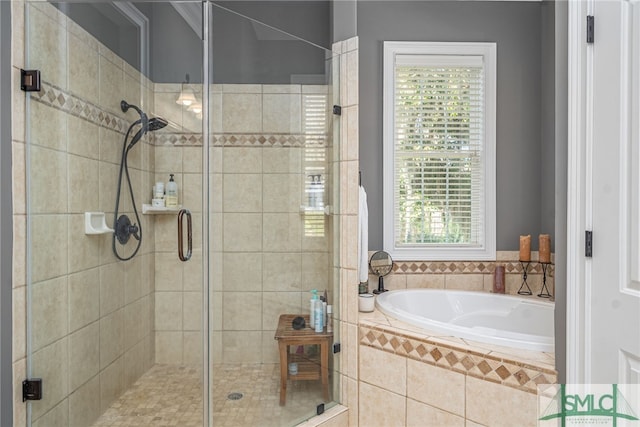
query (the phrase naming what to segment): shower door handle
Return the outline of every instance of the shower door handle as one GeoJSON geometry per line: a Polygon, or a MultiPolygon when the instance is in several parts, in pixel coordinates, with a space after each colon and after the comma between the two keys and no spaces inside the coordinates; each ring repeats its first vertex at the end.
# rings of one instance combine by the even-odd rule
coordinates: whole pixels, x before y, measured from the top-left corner
{"type": "Polygon", "coordinates": [[[191,258],[192,254],[192,217],[191,212],[187,209],[181,209],[178,214],[178,256],[181,261],[186,262],[191,258]],[[184,253],[183,236],[183,224],[185,214],[187,218],[187,252],[186,257],[184,253]]]}

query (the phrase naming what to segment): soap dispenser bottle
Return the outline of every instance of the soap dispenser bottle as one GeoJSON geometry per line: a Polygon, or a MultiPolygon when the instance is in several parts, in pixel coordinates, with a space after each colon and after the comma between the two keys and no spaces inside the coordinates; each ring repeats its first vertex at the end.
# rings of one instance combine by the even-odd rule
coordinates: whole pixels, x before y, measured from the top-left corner
{"type": "Polygon", "coordinates": [[[178,188],[177,184],[174,180],[174,174],[170,174],[170,179],[166,186],[165,195],[166,193],[165,202],[167,207],[178,207],[178,188]]]}
{"type": "Polygon", "coordinates": [[[309,182],[308,193],[308,206],[312,208],[315,207],[315,203],[316,197],[314,179],[315,179],[315,175],[309,175],[310,183],[309,182]]]}
{"type": "Polygon", "coordinates": [[[323,303],[319,300],[317,300],[315,306],[315,313],[314,318],[315,324],[315,332],[317,333],[321,333],[323,332],[324,324],[323,307],[323,303]]]}
{"type": "Polygon", "coordinates": [[[315,328],[315,318],[316,302],[319,301],[317,291],[318,290],[314,289],[310,292],[312,293],[312,297],[310,300],[310,318],[309,327],[311,328],[315,328]]]}

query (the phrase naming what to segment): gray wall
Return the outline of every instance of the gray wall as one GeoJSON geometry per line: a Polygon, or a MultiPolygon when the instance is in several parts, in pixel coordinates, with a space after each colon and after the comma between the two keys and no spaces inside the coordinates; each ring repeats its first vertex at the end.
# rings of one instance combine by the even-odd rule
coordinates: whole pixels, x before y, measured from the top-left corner
{"type": "Polygon", "coordinates": [[[0,425],[7,426],[12,424],[12,328],[12,183],[11,162],[12,156],[11,127],[11,37],[10,2],[2,1],[0,5],[0,425]]]}
{"type": "Polygon", "coordinates": [[[357,0],[331,0],[331,17],[332,15],[331,26],[332,42],[342,41],[353,37],[357,35],[357,0]]]}
{"type": "Polygon", "coordinates": [[[227,7],[237,12],[316,44],[317,46],[288,37],[284,34],[217,7],[213,7],[212,72],[212,83],[260,83],[265,84],[314,83],[325,84],[325,63],[326,53],[324,49],[330,45],[329,14],[329,3],[312,1],[306,2],[242,2],[219,2],[222,6],[227,7]]]}
{"type": "Polygon", "coordinates": [[[150,64],[149,77],[155,83],[182,83],[185,79],[185,75],[189,74],[191,83],[201,83],[203,79],[203,45],[201,39],[191,28],[171,5],[167,3],[141,3],[134,3],[137,8],[149,18],[149,60],[150,64]]]}
{"type": "MultiPolygon", "coordinates": [[[[541,117],[541,37],[542,5],[536,2],[469,2],[359,1],[357,12],[358,32],[360,47],[360,166],[369,204],[369,250],[382,249],[382,42],[386,40],[497,42],[498,74],[497,105],[497,250],[517,250],[520,233],[536,236],[541,232],[541,117]]],[[[544,195],[553,199],[553,193],[544,195]]]]}
{"type": "MultiPolygon", "coordinates": [[[[217,7],[213,7],[213,22],[210,27],[213,33],[211,58],[213,66],[211,82],[216,83],[243,83],[286,84],[301,75],[312,75],[323,76],[325,72],[325,52],[321,47],[330,49],[331,41],[330,16],[330,1],[229,1],[216,3],[236,12],[285,31],[319,46],[292,39],[282,41],[282,34],[275,31],[267,31],[267,37],[258,33],[250,20],[217,7]]],[[[192,83],[202,83],[203,64],[202,42],[199,37],[169,3],[136,2],[135,6],[149,18],[149,45],[150,67],[148,75],[155,83],[182,83],[188,73],[192,83]]],[[[136,29],[110,6],[102,4],[71,3],[57,6],[80,25],[133,66],[139,70],[140,48],[136,29]]],[[[324,83],[324,77],[319,77],[321,81],[313,80],[304,82],[324,83]]]]}
{"type": "MultiPolygon", "coordinates": [[[[266,24],[284,31],[327,49],[331,49],[331,29],[330,0],[266,1],[233,1],[218,1],[214,3],[266,24]]],[[[214,14],[218,8],[213,7],[214,14]]]]}

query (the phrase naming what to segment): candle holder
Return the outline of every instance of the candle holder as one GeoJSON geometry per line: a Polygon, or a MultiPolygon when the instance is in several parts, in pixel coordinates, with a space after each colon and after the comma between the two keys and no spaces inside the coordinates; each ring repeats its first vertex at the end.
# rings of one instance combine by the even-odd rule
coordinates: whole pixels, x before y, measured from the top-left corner
{"type": "Polygon", "coordinates": [[[547,273],[548,266],[552,263],[548,262],[541,262],[542,269],[543,273],[543,284],[540,293],[536,296],[543,298],[551,298],[552,296],[549,291],[546,283],[547,273]]]}
{"type": "Polygon", "coordinates": [[[532,295],[532,292],[527,282],[528,273],[528,269],[530,265],[531,261],[523,261],[521,260],[520,262],[522,266],[523,274],[523,278],[521,286],[518,291],[518,294],[523,295],[532,295]]]}

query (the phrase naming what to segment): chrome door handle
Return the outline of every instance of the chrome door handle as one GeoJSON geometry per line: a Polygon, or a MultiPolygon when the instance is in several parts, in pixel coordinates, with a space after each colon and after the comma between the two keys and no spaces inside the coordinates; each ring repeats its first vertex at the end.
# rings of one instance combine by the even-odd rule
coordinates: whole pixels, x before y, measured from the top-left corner
{"type": "Polygon", "coordinates": [[[191,258],[192,254],[192,217],[191,212],[187,209],[181,209],[178,214],[178,256],[181,261],[186,262],[191,258]],[[185,214],[187,218],[187,252],[186,256],[184,255],[183,238],[183,224],[185,214]]]}

